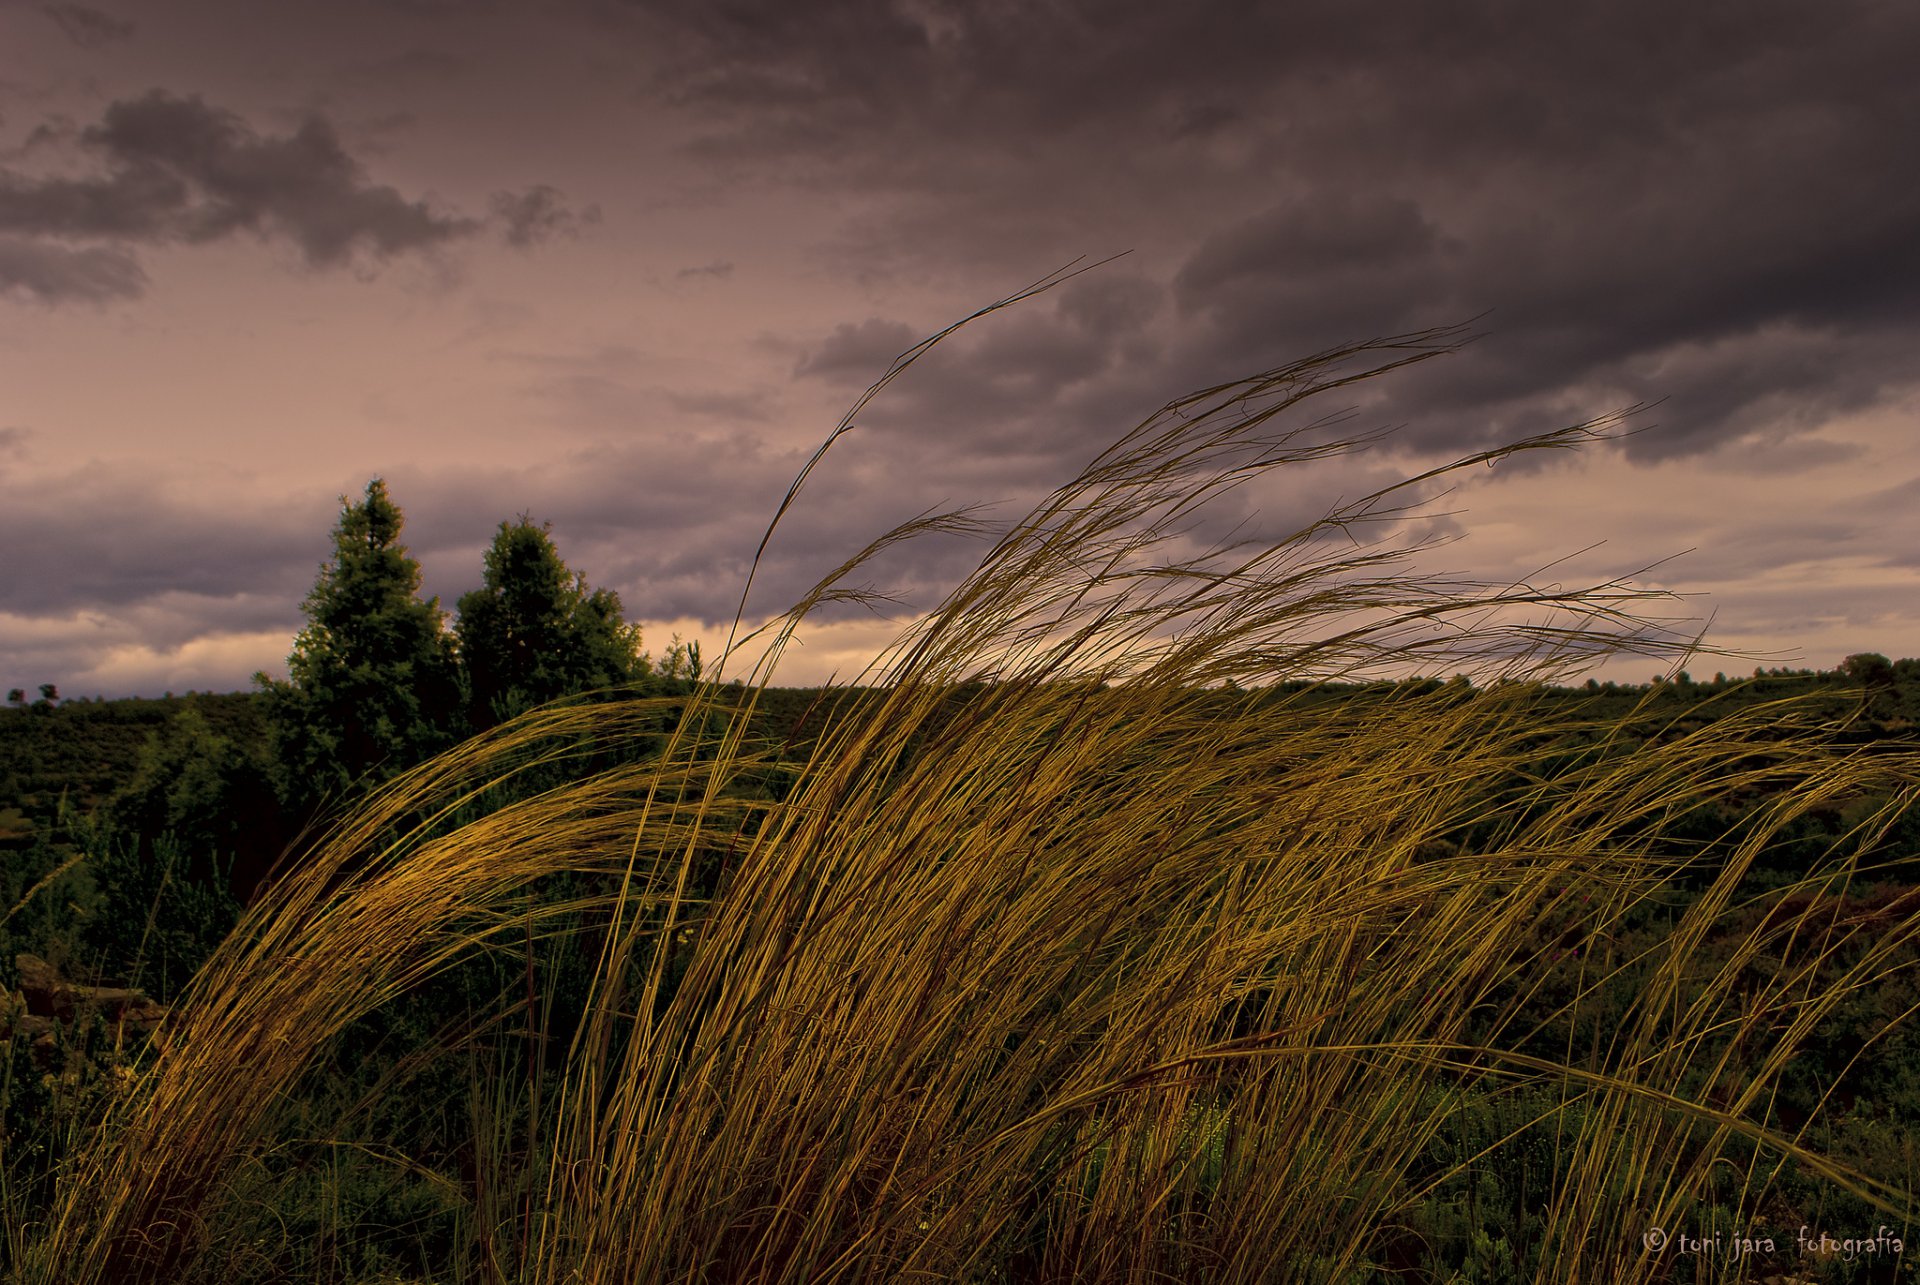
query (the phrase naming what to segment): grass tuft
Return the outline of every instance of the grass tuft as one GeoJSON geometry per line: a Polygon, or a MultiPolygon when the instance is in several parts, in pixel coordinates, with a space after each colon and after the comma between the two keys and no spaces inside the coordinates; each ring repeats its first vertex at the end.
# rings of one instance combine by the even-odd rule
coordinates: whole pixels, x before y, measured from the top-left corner
{"type": "MultiPolygon", "coordinates": [[[[798,626],[879,549],[929,531],[985,531],[972,513],[928,515],[874,543],[684,697],[546,708],[470,742],[385,787],[278,882],[196,980],[163,1040],[64,1174],[54,1218],[23,1251],[18,1280],[76,1285],[291,1275],[289,1250],[242,1240],[310,1075],[353,1024],[478,954],[512,959],[490,1027],[466,1040],[475,1149],[466,1180],[426,1173],[466,1222],[417,1279],[527,1282],[1367,1280],[1390,1271],[1423,1280],[1457,1216],[1467,1248],[1515,1279],[1657,1281],[1673,1266],[1642,1237],[1710,1207],[1753,1223],[1777,1207],[1788,1175],[1814,1175],[1896,1221],[1912,1216],[1913,1195],[1820,1153],[1775,1097],[1820,1024],[1909,965],[1920,924],[1910,901],[1849,918],[1837,901],[1873,871],[1845,844],[1791,886],[1755,895],[1747,874],[1768,843],[1809,811],[1866,795],[1889,800],[1861,826],[1884,828],[1920,783],[1914,752],[1849,753],[1797,703],[1774,703],[1645,740],[1541,698],[1541,685],[1602,654],[1685,658],[1696,644],[1638,613],[1661,596],[1617,580],[1567,590],[1424,576],[1411,548],[1378,537],[1451,471],[1607,436],[1605,420],[1479,452],[1347,504],[1281,541],[1253,546],[1199,541],[1202,506],[1251,478],[1365,448],[1298,419],[1301,404],[1449,352],[1464,336],[1448,329],[1356,343],[1171,403],[990,542],[973,573],[860,676],[800,764],[749,734],[756,703],[798,626]],[[1489,1154],[1534,1156],[1529,1221],[1494,1234],[1449,1197],[1489,1154]],[[1771,801],[1710,866],[1658,840],[1667,819],[1760,792],[1771,801]],[[549,1040],[540,980],[561,957],[591,961],[578,1021],[549,1040]],[[1322,683],[1463,670],[1482,684],[1387,683],[1329,700],[1322,683]],[[1684,879],[1702,888],[1665,935],[1641,931],[1684,879]],[[605,747],[641,743],[673,716],[663,748],[606,766],[605,747]],[[1732,962],[1703,977],[1704,945],[1732,934],[1732,962]]],[[[403,1170],[418,1163],[371,1139],[329,1147],[403,1170]]],[[[305,1279],[355,1279],[310,1255],[305,1279]]],[[[324,1236],[370,1235],[343,1215],[324,1236]]]]}

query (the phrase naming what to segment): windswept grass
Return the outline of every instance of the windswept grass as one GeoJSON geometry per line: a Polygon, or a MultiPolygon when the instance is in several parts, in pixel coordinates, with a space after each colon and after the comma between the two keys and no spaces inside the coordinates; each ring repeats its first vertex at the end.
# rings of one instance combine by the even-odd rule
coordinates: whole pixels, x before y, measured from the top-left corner
{"type": "MultiPolygon", "coordinates": [[[[1913,753],[1847,754],[1789,703],[1731,715],[1688,734],[1630,744],[1617,726],[1544,723],[1536,685],[1604,652],[1680,657],[1692,646],[1635,613],[1656,596],[1619,581],[1569,589],[1482,585],[1420,573],[1406,548],[1357,538],[1422,496],[1443,469],[1355,502],[1274,545],[1194,549],[1188,528],[1203,503],[1249,478],[1361,448],[1296,420],[1301,403],[1446,352],[1460,336],[1431,331],[1345,347],[1171,404],[989,544],[975,573],[881,657],[801,765],[747,739],[748,716],[794,630],[882,546],[932,530],[985,532],[973,514],[930,515],[875,543],[778,622],[750,667],[744,643],[688,698],[547,708],[460,747],[381,791],[273,889],[198,978],[175,1024],[63,1176],[56,1215],[24,1248],[23,1283],[311,1278],[321,1268],[255,1233],[299,1166],[279,1165],[312,1068],[355,1021],[477,951],[526,960],[477,1048],[528,1049],[472,1058],[473,1174],[433,1172],[461,1230],[416,1277],[438,1281],[1359,1281],[1393,1270],[1415,1280],[1445,1253],[1435,1200],[1488,1153],[1525,1144],[1540,1186],[1524,1243],[1499,1242],[1507,1278],[1604,1282],[1667,1279],[1676,1261],[1646,1249],[1648,1228],[1756,1224],[1781,1200],[1784,1161],[1902,1222],[1914,1196],[1817,1153],[1772,1107],[1778,1083],[1825,1017],[1910,966],[1920,921],[1910,903],[1850,919],[1834,898],[1872,874],[1844,852],[1749,915],[1742,877],[1772,834],[1831,799],[1887,796],[1869,830],[1912,802],[1920,767],[1913,753]],[[1759,791],[1771,800],[1665,936],[1634,933],[1690,859],[1657,842],[1668,817],[1759,791]],[[558,1082],[535,1070],[535,957],[593,951],[585,1014],[553,1049],[558,1082]],[[1277,682],[1471,669],[1483,685],[1386,685],[1334,702],[1277,682]],[[679,719],[659,754],[570,774],[567,755],[651,734],[670,706],[679,719]],[[1700,976],[1700,944],[1744,914],[1735,965],[1700,976]]],[[[1459,459],[1453,470],[1604,435],[1593,423],[1459,459]]],[[[1701,1258],[1681,1268],[1738,1277],[1737,1264],[1701,1258]]],[[[329,1236],[371,1235],[343,1216],[329,1236]]]]}

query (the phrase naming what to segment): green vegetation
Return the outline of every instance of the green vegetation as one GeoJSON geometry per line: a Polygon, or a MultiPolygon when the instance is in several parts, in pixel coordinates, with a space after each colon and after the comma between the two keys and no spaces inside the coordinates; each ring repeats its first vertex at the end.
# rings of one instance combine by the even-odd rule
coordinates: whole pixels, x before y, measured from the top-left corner
{"type": "Polygon", "coordinates": [[[588,591],[584,575],[570,575],[545,528],[535,526],[523,516],[516,524],[503,523],[486,556],[485,584],[460,599],[457,643],[471,724],[481,731],[533,707],[575,693],[625,687],[644,679],[649,671],[637,628],[623,624],[620,598],[608,590],[588,591]]]}
{"type": "MultiPolygon", "coordinates": [[[[1913,1239],[1920,1138],[1920,834],[1915,663],[1856,656],[1840,671],[1632,687],[1553,685],[1596,648],[1676,659],[1691,651],[1632,614],[1645,595],[1612,585],[1548,592],[1418,575],[1405,550],[1346,538],[1406,498],[1402,486],[1356,501],[1272,547],[1176,555],[1191,507],[1248,475],[1350,450],[1276,418],[1303,401],[1448,349],[1433,332],[1349,347],[1182,400],[1143,424],[986,549],[977,570],[849,689],[796,693],[764,685],[793,631],[861,565],[856,558],[776,624],[754,664],[735,646],[709,675],[644,667],[616,603],[568,574],[541,528],[505,525],[443,654],[377,486],[344,516],[288,689],[269,689],[246,732],[202,697],[121,765],[123,789],[75,773],[65,830],[39,830],[46,769],[0,823],[91,856],[25,902],[37,933],[65,932],[61,897],[98,918],[64,962],[109,961],[175,1001],[149,1045],[80,1019],[44,1072],[16,1034],[6,1093],[7,1268],[19,1282],[1202,1281],[1675,1281],[1904,1278],[1884,1241],[1849,1258],[1803,1255],[1798,1233],[1913,1239]],[[233,930],[212,944],[213,892],[266,829],[244,800],[288,809],[287,753],[353,806],[258,889],[233,930]],[[386,721],[363,747],[332,734],[328,702],[353,683],[386,721]],[[402,669],[453,675],[445,704],[379,695],[402,669]],[[328,624],[332,595],[354,596],[383,628],[328,624]],[[102,831],[154,840],[89,847],[102,831]]],[[[10,764],[49,726],[108,708],[76,705],[0,714],[10,764]]],[[[1455,468],[1592,437],[1591,425],[1463,458],[1455,468]]],[[[925,531],[978,529],[955,514],[922,519],[867,550],[925,531]]]]}
{"type": "Polygon", "coordinates": [[[373,480],[360,504],[348,503],[334,532],[335,557],[325,566],[305,606],[309,624],[297,637],[286,681],[255,677],[265,694],[282,795],[306,807],[341,796],[367,778],[382,780],[452,743],[460,680],[452,641],[436,600],[419,601],[420,567],[397,541],[404,519],[379,479],[373,480]]]}

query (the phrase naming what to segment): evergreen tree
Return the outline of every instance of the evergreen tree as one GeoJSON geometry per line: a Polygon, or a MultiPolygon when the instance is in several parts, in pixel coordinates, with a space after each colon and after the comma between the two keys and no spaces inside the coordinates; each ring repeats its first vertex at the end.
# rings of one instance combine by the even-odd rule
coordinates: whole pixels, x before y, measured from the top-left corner
{"type": "Polygon", "coordinates": [[[377,477],[357,504],[342,497],[343,511],[333,535],[336,554],[324,567],[303,608],[309,622],[296,639],[286,682],[255,675],[267,698],[267,713],[283,797],[302,811],[329,796],[338,797],[360,784],[386,779],[451,744],[460,695],[452,643],[437,599],[419,600],[420,568],[398,541],[405,518],[377,477]]]}
{"type": "Polygon", "coordinates": [[[486,556],[483,586],[459,599],[456,632],[470,720],[475,729],[485,729],[530,708],[566,695],[635,683],[649,675],[638,628],[625,623],[618,595],[605,589],[589,591],[584,574],[571,573],[560,558],[547,525],[535,526],[524,514],[515,523],[502,522],[486,556]]]}

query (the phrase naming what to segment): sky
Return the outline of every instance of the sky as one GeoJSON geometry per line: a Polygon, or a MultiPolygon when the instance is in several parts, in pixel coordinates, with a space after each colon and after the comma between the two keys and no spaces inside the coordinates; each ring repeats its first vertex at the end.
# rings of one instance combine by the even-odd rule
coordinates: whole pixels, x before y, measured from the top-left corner
{"type": "MultiPolygon", "coordinates": [[[[342,503],[381,476],[406,515],[405,541],[444,607],[480,583],[483,549],[504,519],[546,521],[567,564],[618,594],[656,653],[677,633],[718,652],[767,523],[805,461],[896,357],[929,335],[1069,264],[1100,266],[947,338],[867,407],[814,471],[755,576],[748,623],[776,614],[873,536],[927,509],[979,504],[1009,522],[1169,400],[1351,341],[1463,323],[1478,337],[1459,352],[1313,402],[1357,432],[1393,429],[1365,452],[1283,469],[1236,495],[1233,518],[1276,537],[1373,488],[1484,448],[1645,404],[1625,438],[1462,474],[1426,516],[1380,538],[1444,537],[1420,565],[1495,582],[1621,576],[1683,596],[1660,611],[1741,658],[1695,661],[1695,674],[1779,663],[1831,669],[1852,652],[1920,655],[1920,168],[1907,159],[1920,132],[1920,8],[1900,0],[1626,0],[1553,6],[1514,0],[1172,4],[1151,0],[325,0],[0,4],[0,686],[111,696],[247,688],[256,670],[281,674],[342,503]]],[[[775,680],[796,685],[855,673],[909,618],[852,611],[807,626],[775,680]]],[[[911,545],[884,565],[907,610],[937,602],[981,546],[911,545]]],[[[1664,666],[1636,657],[1595,672],[1641,682],[1664,666]]]]}

